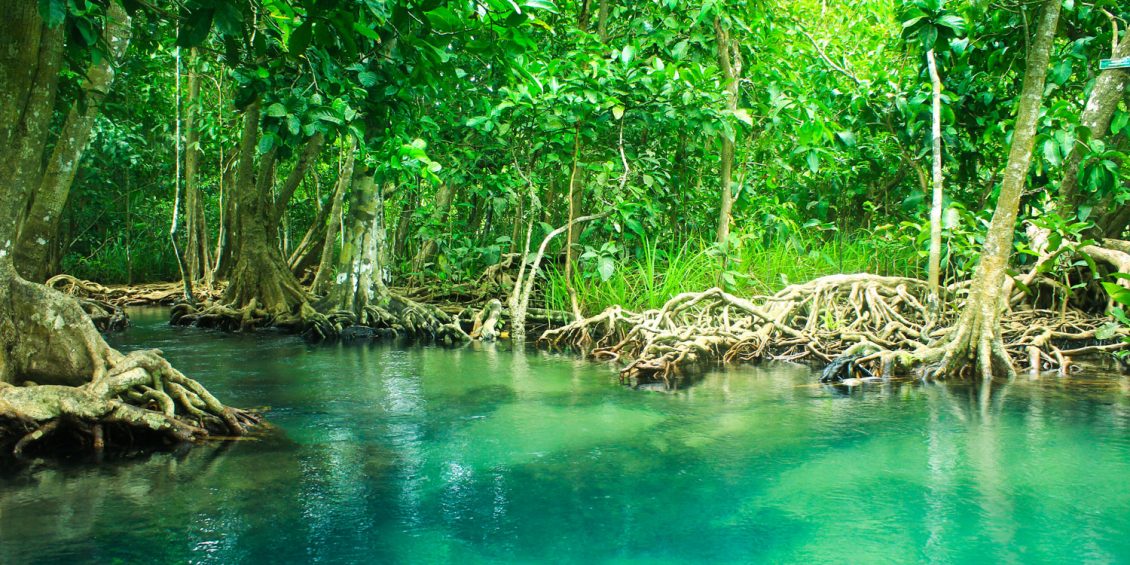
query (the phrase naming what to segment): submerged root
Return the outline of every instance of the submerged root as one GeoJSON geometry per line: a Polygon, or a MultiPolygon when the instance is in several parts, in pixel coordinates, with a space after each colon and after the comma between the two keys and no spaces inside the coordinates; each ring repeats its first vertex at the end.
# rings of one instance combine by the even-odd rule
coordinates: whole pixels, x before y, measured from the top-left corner
{"type": "MultiPolygon", "coordinates": [[[[888,375],[912,367],[929,366],[929,377],[962,375],[969,363],[950,328],[957,318],[952,288],[943,297],[943,303],[952,305],[932,315],[927,306],[927,283],[916,279],[854,274],[828,276],[788,287],[775,294],[744,299],[718,289],[677,295],[658,309],[635,313],[617,307],[545,333],[538,342],[545,346],[582,348],[597,359],[633,359],[621,372],[623,382],[668,382],[681,371],[705,363],[757,362],[764,360],[810,361],[825,364],[846,355],[860,355],[854,362],[874,374],[888,375]]],[[[1064,315],[1058,312],[1030,310],[1005,314],[1003,347],[981,339],[973,345],[994,371],[1008,371],[1013,366],[1030,366],[1035,370],[1067,370],[1073,356],[1122,348],[1125,330],[1113,328],[1105,319],[1074,312],[1064,315]]]]}
{"type": "Polygon", "coordinates": [[[310,341],[344,340],[353,341],[364,339],[391,338],[404,338],[453,345],[463,343],[471,339],[462,329],[457,317],[452,317],[435,306],[418,302],[393,294],[387,294],[383,300],[361,306],[354,305],[353,309],[338,307],[331,301],[326,301],[311,308],[311,312],[321,316],[325,323],[310,327],[302,333],[310,341]]]}

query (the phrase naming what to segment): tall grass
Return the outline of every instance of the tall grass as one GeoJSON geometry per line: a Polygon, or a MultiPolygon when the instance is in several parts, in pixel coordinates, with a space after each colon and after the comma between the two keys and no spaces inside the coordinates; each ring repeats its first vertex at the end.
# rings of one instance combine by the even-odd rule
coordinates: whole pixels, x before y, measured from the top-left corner
{"type": "MultiPolygon", "coordinates": [[[[866,272],[883,275],[924,277],[924,263],[915,250],[900,242],[863,233],[851,236],[828,238],[817,235],[793,235],[783,238],[739,237],[739,243],[726,259],[731,277],[723,277],[723,258],[712,243],[700,240],[674,245],[650,242],[642,247],[635,258],[620,261],[611,277],[605,282],[591,269],[581,268],[574,271],[574,285],[586,314],[593,314],[615,304],[635,310],[659,307],[673,296],[683,292],[698,291],[725,284],[727,289],[740,295],[770,294],[790,284],[800,283],[831,274],[866,272]]],[[[552,266],[547,269],[544,295],[546,307],[561,310],[570,310],[564,275],[560,268],[552,266]]]]}

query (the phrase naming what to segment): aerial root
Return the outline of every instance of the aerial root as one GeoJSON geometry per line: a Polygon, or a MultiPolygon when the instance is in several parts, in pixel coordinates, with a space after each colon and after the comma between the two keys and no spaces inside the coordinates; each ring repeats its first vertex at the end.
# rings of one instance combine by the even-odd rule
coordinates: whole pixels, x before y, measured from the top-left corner
{"type": "MultiPolygon", "coordinates": [[[[744,299],[717,288],[674,296],[660,308],[636,313],[614,306],[598,314],[546,332],[538,342],[546,347],[583,349],[596,359],[632,359],[621,372],[621,380],[633,382],[660,381],[668,383],[683,370],[699,364],[753,362],[765,360],[808,361],[826,364],[845,355],[861,355],[857,362],[875,374],[886,375],[925,365],[931,378],[966,372],[968,362],[949,334],[957,316],[953,289],[946,290],[939,313],[932,315],[927,306],[927,282],[916,279],[855,274],[828,276],[788,287],[775,294],[744,299]]],[[[982,360],[998,371],[1010,371],[1012,366],[1067,372],[1075,355],[1116,350],[1126,346],[1121,339],[1127,332],[1109,325],[1107,319],[1072,311],[1019,310],[1003,316],[1004,348],[995,347],[990,339],[975,344],[982,360]]]]}

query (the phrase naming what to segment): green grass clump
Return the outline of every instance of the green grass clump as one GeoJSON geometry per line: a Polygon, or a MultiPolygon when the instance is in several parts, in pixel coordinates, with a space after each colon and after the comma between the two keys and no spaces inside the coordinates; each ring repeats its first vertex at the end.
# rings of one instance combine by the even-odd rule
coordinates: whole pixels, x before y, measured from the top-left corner
{"type": "MultiPolygon", "coordinates": [[[[771,294],[790,284],[800,283],[831,274],[867,272],[881,275],[923,277],[924,265],[915,250],[902,243],[863,232],[855,236],[826,238],[821,236],[792,235],[786,238],[767,239],[751,236],[738,237],[736,245],[725,258],[714,243],[699,240],[664,246],[656,242],[649,242],[641,247],[634,256],[620,261],[611,277],[604,281],[591,267],[584,264],[574,272],[574,284],[586,314],[593,314],[615,304],[633,310],[657,308],[681,292],[696,292],[720,285],[739,295],[771,294]]],[[[570,310],[563,270],[555,265],[546,269],[545,302],[547,309],[570,310]]]]}

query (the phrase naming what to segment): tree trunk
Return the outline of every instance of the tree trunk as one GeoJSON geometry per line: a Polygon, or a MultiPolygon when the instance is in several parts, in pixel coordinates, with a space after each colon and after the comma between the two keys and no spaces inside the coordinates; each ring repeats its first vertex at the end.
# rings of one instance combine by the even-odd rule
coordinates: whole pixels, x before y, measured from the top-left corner
{"type": "Polygon", "coordinates": [[[1044,0],[1039,24],[1029,50],[1018,112],[1008,160],[996,206],[962,315],[950,333],[943,347],[920,356],[926,362],[940,358],[941,362],[932,375],[938,377],[959,375],[970,363],[974,363],[975,371],[984,379],[991,379],[994,374],[1013,375],[1014,371],[1001,338],[1000,316],[1006,297],[1003,292],[1008,262],[1012,248],[1014,230],[1023,191],[1027,179],[1046,79],[1051,48],[1055,38],[1062,0],[1044,0]]]}
{"type": "Polygon", "coordinates": [[[102,38],[109,47],[109,57],[89,66],[82,87],[83,104],[73,103],[39,183],[39,189],[35,191],[19,234],[15,260],[17,268],[28,280],[41,282],[57,272],[60,258],[56,242],[63,211],[82,155],[89,143],[91,130],[102,103],[112,84],[115,73],[114,65],[123,57],[130,40],[130,18],[119,4],[111,3],[108,8],[107,21],[102,38]]]}
{"type": "MultiPolygon", "coordinates": [[[[334,203],[328,200],[319,207],[318,212],[302,239],[290,255],[288,259],[288,265],[300,280],[308,280],[311,268],[315,266],[317,261],[324,246],[324,240],[327,229],[327,221],[334,203]]],[[[332,201],[333,195],[328,195],[332,201]]]]}
{"type": "Polygon", "coordinates": [[[393,250],[394,257],[405,257],[408,253],[408,247],[409,231],[411,227],[411,219],[418,202],[416,191],[410,191],[410,193],[406,198],[398,219],[393,250]]]}
{"type": "MultiPolygon", "coordinates": [[[[720,167],[719,172],[721,198],[720,202],[716,241],[721,244],[728,240],[732,218],[732,173],[735,149],[734,141],[723,133],[721,137],[720,167]]],[[[736,110],[738,105],[739,87],[738,79],[741,72],[741,58],[731,56],[731,49],[736,56],[737,46],[731,44],[729,32],[723,28],[720,18],[715,18],[714,23],[719,63],[728,96],[728,106],[731,111],[736,110]]]]}
{"type": "Polygon", "coordinates": [[[257,177],[255,171],[254,158],[259,137],[258,130],[260,104],[257,99],[245,110],[237,191],[238,204],[236,246],[233,250],[234,263],[229,283],[224,296],[224,302],[234,308],[261,307],[272,315],[295,312],[296,307],[307,302],[307,295],[287,265],[278,244],[278,235],[276,227],[271,220],[275,204],[271,194],[275,156],[274,150],[268,151],[261,160],[257,177]]]}
{"type": "Polygon", "coordinates": [[[275,200],[271,217],[271,223],[277,227],[285,214],[287,206],[302,181],[306,176],[312,165],[317,162],[318,157],[324,145],[325,139],[323,133],[317,133],[307,140],[300,155],[298,160],[284,182],[275,200]]]}
{"type": "Polygon", "coordinates": [[[38,187],[44,130],[52,115],[61,50],[59,29],[48,30],[39,17],[38,3],[13,0],[0,0],[0,100],[0,223],[0,305],[0,374],[0,444],[12,446],[15,454],[62,426],[102,439],[102,424],[144,429],[185,441],[219,430],[238,435],[249,421],[240,413],[223,406],[196,382],[186,378],[152,351],[136,351],[126,356],[108,347],[76,299],[19,277],[12,257],[18,217],[38,187]]]}
{"type": "Polygon", "coordinates": [[[565,279],[567,293],[569,297],[572,311],[576,320],[583,320],[583,314],[578,296],[573,281],[574,262],[573,257],[574,248],[579,244],[580,231],[575,229],[576,219],[582,203],[583,193],[583,184],[578,180],[579,157],[581,141],[579,124],[574,132],[574,146],[569,187],[569,199],[566,248],[565,279]]]}
{"type": "MultiPolygon", "coordinates": [[[[432,227],[441,226],[446,222],[454,196],[454,190],[447,182],[440,184],[435,197],[435,206],[429,223],[432,227]]],[[[412,262],[412,270],[418,274],[422,273],[433,257],[437,249],[435,237],[427,237],[422,240],[418,251],[412,262]]]]}
{"type": "Polygon", "coordinates": [[[928,297],[931,313],[935,314],[938,307],[939,293],[943,195],[942,158],[941,119],[941,82],[938,74],[934,50],[930,49],[926,54],[932,87],[932,156],[933,160],[932,173],[932,204],[930,214],[931,229],[928,268],[928,297]]]}
{"type": "Polygon", "coordinates": [[[316,275],[311,288],[312,293],[319,296],[323,295],[329,290],[332,276],[334,254],[341,225],[343,220],[342,215],[343,200],[346,189],[354,180],[354,168],[357,145],[356,139],[351,137],[350,143],[344,164],[339,173],[334,193],[331,197],[332,201],[324,242],[316,275]]]}
{"type": "Polygon", "coordinates": [[[380,252],[385,236],[382,191],[377,190],[372,171],[359,171],[353,177],[348,218],[345,227],[345,240],[337,262],[339,274],[330,292],[330,300],[337,309],[352,312],[360,325],[368,325],[374,321],[369,319],[367,308],[377,304],[387,296],[387,290],[380,275],[382,269],[380,252]]]}
{"type": "Polygon", "coordinates": [[[185,127],[185,172],[184,176],[185,196],[185,214],[186,240],[185,258],[188,275],[192,281],[201,281],[210,286],[213,268],[202,195],[198,185],[197,176],[201,154],[200,147],[200,133],[197,121],[201,103],[200,92],[200,79],[198,71],[198,51],[194,48],[190,51],[185,127]]]}
{"type": "Polygon", "coordinates": [[[220,175],[219,222],[216,246],[215,261],[212,279],[226,279],[231,269],[232,257],[232,250],[236,244],[235,238],[237,222],[238,199],[234,196],[235,184],[235,174],[237,167],[239,152],[234,152],[226,167],[222,167],[220,175]]]}
{"type": "MultiPolygon", "coordinates": [[[[1096,79],[1080,118],[1080,125],[1088,129],[1092,140],[1104,138],[1109,131],[1112,118],[1130,83],[1130,69],[1109,69],[1100,73],[1096,79]]],[[[1074,211],[1088,199],[1088,194],[1078,192],[1078,178],[1086,148],[1078,141],[1068,153],[1063,166],[1063,176],[1060,183],[1060,202],[1074,211]]],[[[1130,32],[1127,32],[1112,54],[1112,58],[1126,57],[1130,55],[1130,32]]]]}

